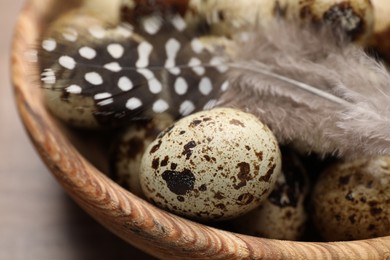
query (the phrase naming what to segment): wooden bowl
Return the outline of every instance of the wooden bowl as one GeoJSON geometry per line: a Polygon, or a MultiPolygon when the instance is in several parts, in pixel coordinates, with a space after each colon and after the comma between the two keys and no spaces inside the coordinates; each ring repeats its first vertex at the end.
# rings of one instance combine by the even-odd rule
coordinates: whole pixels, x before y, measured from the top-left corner
{"type": "Polygon", "coordinates": [[[36,44],[43,29],[58,13],[81,1],[66,1],[45,0],[29,0],[22,11],[16,27],[12,56],[12,78],[14,86],[16,102],[23,122],[28,133],[38,152],[60,184],[80,206],[104,226],[123,239],[134,246],[154,256],[164,258],[187,258],[228,259],[234,258],[301,259],[390,259],[390,237],[384,237],[359,241],[324,243],[283,241],[258,238],[229,232],[210,227],[187,220],[161,210],[146,202],[120,187],[95,167],[80,153],[80,149],[76,148],[77,140],[47,112],[41,99],[41,93],[36,81],[30,77],[36,73],[37,68],[26,58],[26,52],[36,44]]]}

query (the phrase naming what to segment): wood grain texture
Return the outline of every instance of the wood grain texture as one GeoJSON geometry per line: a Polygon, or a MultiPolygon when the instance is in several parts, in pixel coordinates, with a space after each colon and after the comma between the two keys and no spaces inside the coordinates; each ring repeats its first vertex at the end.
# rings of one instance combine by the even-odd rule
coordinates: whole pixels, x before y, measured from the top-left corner
{"type": "MultiPolygon", "coordinates": [[[[17,113],[9,76],[10,45],[16,19],[24,0],[16,0],[12,1],[0,1],[0,27],[1,31],[0,52],[0,182],[0,260],[48,260],[52,259],[61,260],[75,260],[94,259],[98,260],[113,259],[156,259],[136,249],[110,232],[94,220],[74,203],[55,180],[38,156],[26,134],[17,113]]],[[[26,71],[25,75],[30,75],[30,71],[26,71]]]]}
{"type": "Polygon", "coordinates": [[[258,238],[227,232],[189,221],[161,210],[142,200],[121,188],[98,170],[86,160],[69,140],[73,138],[66,135],[61,127],[47,112],[42,103],[39,88],[32,86],[31,80],[27,79],[26,71],[35,70],[26,60],[24,54],[37,39],[45,25],[62,8],[57,4],[63,1],[47,0],[29,0],[26,5],[19,19],[14,40],[12,62],[12,76],[17,104],[21,118],[38,152],[60,184],[80,206],[104,226],[129,243],[157,257],[177,259],[231,259],[244,258],[287,259],[390,259],[390,237],[351,242],[329,243],[316,243],[281,241],[258,238]]]}

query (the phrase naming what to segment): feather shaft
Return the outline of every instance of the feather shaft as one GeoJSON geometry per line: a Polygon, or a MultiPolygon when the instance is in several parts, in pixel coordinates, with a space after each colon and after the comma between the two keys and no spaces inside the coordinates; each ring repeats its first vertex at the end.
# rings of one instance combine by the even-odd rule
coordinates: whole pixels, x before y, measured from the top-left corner
{"type": "Polygon", "coordinates": [[[324,156],[331,154],[346,158],[353,158],[365,156],[390,155],[390,75],[385,66],[365,53],[363,49],[346,41],[342,36],[327,29],[313,30],[313,28],[299,26],[278,21],[265,27],[250,29],[245,43],[237,41],[237,46],[246,46],[237,50],[228,62],[230,68],[228,74],[231,86],[220,98],[218,105],[240,108],[253,114],[270,127],[281,144],[291,144],[303,153],[317,153],[324,156]]]}
{"type": "MultiPolygon", "coordinates": [[[[352,104],[348,102],[347,101],[327,92],[321,90],[317,88],[299,81],[284,76],[273,72],[266,69],[263,69],[258,66],[256,67],[251,66],[249,61],[248,65],[244,63],[238,64],[228,64],[230,68],[232,68],[244,70],[262,74],[266,76],[269,76],[274,78],[285,82],[294,86],[302,89],[313,94],[326,99],[340,105],[348,106],[352,104]]],[[[252,64],[256,63],[252,60],[252,64]]]]}

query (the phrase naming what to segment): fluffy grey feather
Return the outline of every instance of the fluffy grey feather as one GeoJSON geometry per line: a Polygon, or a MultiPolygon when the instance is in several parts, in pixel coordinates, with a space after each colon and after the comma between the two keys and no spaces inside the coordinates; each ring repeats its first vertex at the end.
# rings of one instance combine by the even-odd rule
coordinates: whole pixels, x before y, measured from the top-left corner
{"type": "Polygon", "coordinates": [[[293,25],[279,22],[265,28],[257,28],[249,33],[249,39],[237,53],[231,64],[230,76],[231,88],[222,96],[220,105],[240,108],[256,115],[271,128],[281,144],[292,144],[304,152],[314,152],[323,155],[333,154],[344,157],[372,156],[390,154],[390,77],[385,67],[369,56],[360,47],[350,44],[340,36],[325,29],[315,30],[311,28],[298,28],[293,25]]]}

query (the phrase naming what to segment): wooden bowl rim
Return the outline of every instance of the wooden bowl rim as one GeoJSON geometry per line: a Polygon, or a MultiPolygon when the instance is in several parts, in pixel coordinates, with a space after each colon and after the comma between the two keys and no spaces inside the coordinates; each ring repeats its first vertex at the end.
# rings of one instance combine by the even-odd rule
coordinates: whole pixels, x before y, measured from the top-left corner
{"type": "MultiPolygon", "coordinates": [[[[61,133],[57,125],[53,122],[41,102],[36,102],[39,97],[39,89],[34,88],[33,84],[28,75],[32,67],[26,60],[26,51],[30,50],[38,38],[40,32],[39,27],[46,12],[37,7],[37,1],[28,0],[20,14],[16,27],[12,49],[11,69],[16,103],[23,123],[27,132],[41,157],[58,181],[72,198],[86,211],[104,226],[120,237],[134,246],[154,256],[164,258],[205,258],[218,259],[241,258],[293,259],[297,258],[320,259],[336,258],[341,259],[383,259],[390,256],[390,236],[372,239],[356,241],[323,243],[311,242],[299,242],[275,240],[253,237],[220,230],[187,220],[159,209],[126,191],[100,172],[81,156],[79,152],[73,147],[61,133]]],[[[56,0],[38,0],[48,4],[56,0]]]]}

